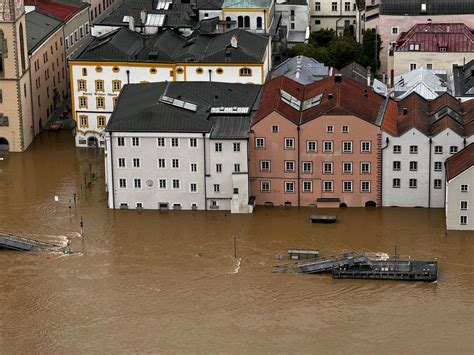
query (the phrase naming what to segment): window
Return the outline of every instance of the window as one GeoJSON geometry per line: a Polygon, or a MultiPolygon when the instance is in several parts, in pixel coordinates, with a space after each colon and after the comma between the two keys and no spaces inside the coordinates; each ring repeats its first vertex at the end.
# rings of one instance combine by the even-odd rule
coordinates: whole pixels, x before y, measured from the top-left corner
{"type": "Polygon", "coordinates": [[[352,141],[343,141],[343,153],[351,153],[352,151],[352,141]]]}
{"type": "Polygon", "coordinates": [[[215,143],[215,151],[218,152],[222,152],[222,143],[215,143]]]}
{"type": "Polygon", "coordinates": [[[362,141],[361,144],[361,153],[370,153],[371,149],[371,142],[369,141],[362,141]]]}
{"type": "Polygon", "coordinates": [[[120,146],[125,146],[125,141],[124,137],[118,137],[117,140],[117,145],[120,146]]]}
{"type": "Polygon", "coordinates": [[[265,147],[265,138],[256,138],[255,142],[256,148],[257,149],[264,149],[265,147]]]}
{"type": "Polygon", "coordinates": [[[199,74],[203,74],[204,71],[203,70],[201,67],[197,67],[199,68],[196,68],[196,73],[199,74]]]}
{"type": "Polygon", "coordinates": [[[216,173],[221,173],[222,171],[222,164],[218,163],[217,165],[216,163],[216,173]]]}
{"type": "Polygon", "coordinates": [[[468,208],[468,202],[466,201],[460,201],[460,209],[463,210],[467,210],[468,208]]]}
{"type": "Polygon", "coordinates": [[[409,179],[409,188],[417,188],[417,179],[409,179]]]}
{"type": "Polygon", "coordinates": [[[79,108],[86,108],[87,110],[88,106],[88,98],[83,96],[80,96],[79,99],[79,108]]]}
{"type": "Polygon", "coordinates": [[[234,172],[238,173],[239,171],[240,173],[240,164],[236,163],[235,165],[234,163],[234,172]]]}
{"type": "Polygon", "coordinates": [[[326,174],[332,174],[333,172],[333,163],[331,162],[324,162],[323,165],[323,173],[326,174]]]}
{"type": "Polygon", "coordinates": [[[417,66],[416,63],[410,63],[410,71],[415,70],[417,66]]]}
{"type": "Polygon", "coordinates": [[[414,145],[411,145],[410,148],[409,152],[411,153],[409,154],[418,154],[418,146],[414,145]]]}
{"type": "Polygon", "coordinates": [[[118,167],[125,168],[126,166],[126,162],[125,158],[118,158],[118,167]]]}
{"type": "Polygon", "coordinates": [[[341,126],[341,132],[344,133],[348,133],[349,131],[349,126],[345,125],[341,126]]]}
{"type": "Polygon", "coordinates": [[[97,127],[100,128],[105,128],[106,124],[106,117],[104,116],[97,116],[97,127]]]}
{"type": "Polygon", "coordinates": [[[134,181],[134,188],[139,189],[141,188],[141,179],[137,178],[135,178],[134,181]]]}
{"type": "Polygon", "coordinates": [[[197,172],[197,163],[191,163],[190,166],[190,171],[193,172],[197,172]]]}
{"type": "Polygon", "coordinates": [[[443,147],[441,146],[435,146],[434,149],[434,153],[437,154],[442,154],[443,152],[443,147]]]}
{"type": "Polygon", "coordinates": [[[270,161],[260,161],[260,171],[265,172],[269,172],[270,170],[270,161]]]}
{"type": "Polygon", "coordinates": [[[139,202],[136,203],[136,208],[138,209],[142,209],[143,207],[143,203],[139,202]]]}
{"type": "Polygon", "coordinates": [[[87,84],[86,80],[78,80],[78,91],[87,91],[87,84]]]}
{"type": "Polygon", "coordinates": [[[220,191],[220,185],[218,184],[214,184],[214,191],[215,193],[219,193],[220,191]]]}
{"type": "Polygon", "coordinates": [[[442,180],[440,179],[434,179],[434,183],[433,185],[434,189],[441,189],[442,187],[442,180]]]}
{"type": "Polygon", "coordinates": [[[257,17],[256,22],[257,29],[261,29],[262,27],[262,17],[258,16],[260,17],[257,17]]]}
{"type": "Polygon", "coordinates": [[[362,162],[360,165],[360,173],[363,174],[370,174],[370,162],[362,162]]]}
{"type": "Polygon", "coordinates": [[[442,171],[442,165],[443,163],[439,161],[435,161],[437,162],[434,162],[434,170],[437,171],[442,171]]]}
{"type": "Polygon", "coordinates": [[[139,137],[132,137],[132,146],[138,146],[140,145],[140,141],[139,137]]]}
{"type": "Polygon", "coordinates": [[[343,162],[343,174],[352,174],[352,162],[343,162]]]}
{"type": "Polygon", "coordinates": [[[457,153],[458,149],[458,147],[456,146],[450,146],[450,154],[454,154],[457,153]]]}
{"type": "Polygon", "coordinates": [[[179,139],[177,138],[171,138],[171,146],[174,147],[178,147],[179,145],[179,139]]]}
{"type": "Polygon", "coordinates": [[[303,171],[301,172],[306,173],[310,173],[308,174],[312,173],[313,167],[313,163],[311,162],[303,162],[303,171]]]}
{"type": "Polygon", "coordinates": [[[179,159],[173,158],[172,161],[172,168],[176,168],[175,169],[179,168],[179,159]]]}
{"type": "Polygon", "coordinates": [[[393,35],[397,35],[399,32],[399,27],[391,27],[391,34],[393,35]]]}
{"type": "Polygon", "coordinates": [[[164,179],[159,179],[159,188],[162,189],[166,189],[166,180],[164,179]]]}
{"type": "Polygon", "coordinates": [[[285,189],[285,193],[294,193],[294,182],[286,182],[284,183],[285,189]]]}
{"type": "Polygon", "coordinates": [[[337,7],[338,3],[336,2],[332,2],[332,10],[333,12],[337,11],[337,7]]]}
{"type": "Polygon", "coordinates": [[[285,161],[285,172],[294,172],[294,161],[285,161]]]}
{"type": "Polygon", "coordinates": [[[236,152],[240,152],[240,143],[236,142],[234,142],[233,145],[233,151],[236,152]]]}
{"type": "Polygon", "coordinates": [[[393,178],[392,184],[393,188],[400,188],[401,186],[401,180],[399,178],[395,178],[394,180],[393,178]]]}
{"type": "Polygon", "coordinates": [[[166,168],[166,160],[163,158],[158,158],[158,168],[166,168]]]}
{"type": "Polygon", "coordinates": [[[370,181],[361,181],[361,192],[370,192],[370,181]]]}
{"type": "Polygon", "coordinates": [[[279,131],[279,126],[277,125],[272,125],[272,129],[271,127],[272,133],[278,133],[279,131]]]}
{"type": "Polygon", "coordinates": [[[315,20],[315,24],[318,25],[322,24],[321,23],[321,20],[315,20]]]}
{"type": "Polygon", "coordinates": [[[307,141],[307,152],[316,152],[317,150],[317,145],[316,141],[307,141]]]}
{"type": "Polygon", "coordinates": [[[126,188],[126,179],[124,178],[120,178],[119,181],[119,188],[126,188]]]}
{"type": "Polygon", "coordinates": [[[321,2],[315,2],[315,11],[321,11],[321,2]]]}
{"type": "Polygon", "coordinates": [[[98,110],[100,108],[103,109],[105,108],[105,98],[103,97],[96,97],[96,106],[98,110]]]}
{"type": "Polygon", "coordinates": [[[312,181],[303,181],[303,192],[312,192],[312,181]]]}
{"type": "Polygon", "coordinates": [[[245,16],[244,19],[244,27],[246,28],[250,28],[250,18],[249,16],[245,16]]]}
{"type": "Polygon", "coordinates": [[[221,74],[223,74],[224,70],[223,69],[219,67],[219,68],[216,69],[216,73],[220,75],[221,74]]]}
{"type": "Polygon", "coordinates": [[[343,192],[352,192],[353,186],[352,187],[353,183],[352,181],[343,181],[343,192]]]}
{"type": "Polygon", "coordinates": [[[133,158],[133,167],[136,168],[140,168],[140,159],[138,158],[133,158]]]}
{"type": "Polygon", "coordinates": [[[467,225],[468,217],[463,215],[464,216],[460,216],[460,224],[463,225],[467,225]]]}
{"type": "Polygon", "coordinates": [[[261,193],[262,192],[270,192],[270,181],[261,181],[260,186],[261,193]]]}
{"type": "Polygon", "coordinates": [[[416,161],[410,161],[409,164],[409,170],[411,171],[415,171],[419,170],[417,168],[418,166],[416,161]]]}
{"type": "Polygon", "coordinates": [[[402,150],[401,149],[401,145],[394,145],[393,148],[393,153],[396,154],[400,154],[402,150]]]}
{"type": "Polygon", "coordinates": [[[333,192],[333,181],[323,181],[323,192],[333,192]]]}
{"type": "Polygon", "coordinates": [[[197,183],[190,183],[190,192],[195,193],[197,192],[197,183]]]}
{"type": "Polygon", "coordinates": [[[160,147],[165,147],[165,138],[163,137],[158,137],[157,140],[157,146],[160,147]]]}
{"type": "Polygon", "coordinates": [[[100,66],[96,66],[95,69],[95,70],[97,73],[101,73],[103,70],[104,69],[100,66]]]}
{"type": "Polygon", "coordinates": [[[178,179],[173,179],[172,182],[172,188],[175,189],[180,189],[180,180],[178,179]]]}
{"type": "Polygon", "coordinates": [[[345,11],[350,11],[351,6],[350,8],[350,2],[345,2],[345,11]]]}
{"type": "Polygon", "coordinates": [[[466,184],[462,184],[460,187],[460,191],[463,192],[468,192],[468,185],[466,184]]]}
{"type": "Polygon", "coordinates": [[[119,92],[121,89],[121,81],[119,80],[113,80],[112,83],[112,91],[115,92],[119,92]]]}
{"type": "Polygon", "coordinates": [[[333,152],[333,142],[331,141],[324,141],[323,144],[323,150],[325,153],[329,153],[333,152]]]}
{"type": "Polygon", "coordinates": [[[400,171],[401,169],[401,161],[393,161],[393,171],[400,171]]]}
{"type": "Polygon", "coordinates": [[[427,69],[432,70],[433,68],[433,64],[431,63],[427,63],[426,66],[427,69]]]}
{"type": "Polygon", "coordinates": [[[189,146],[192,147],[197,147],[197,138],[190,138],[189,142],[189,146]]]}
{"type": "Polygon", "coordinates": [[[157,74],[157,68],[153,67],[149,69],[150,74],[157,74]]]}
{"type": "Polygon", "coordinates": [[[294,139],[292,138],[285,138],[284,144],[285,149],[294,149],[294,139]]]}
{"type": "Polygon", "coordinates": [[[80,124],[80,128],[87,128],[88,126],[88,116],[86,115],[80,115],[79,118],[80,124]]]}
{"type": "Polygon", "coordinates": [[[104,81],[102,80],[96,80],[95,83],[95,88],[96,92],[101,91],[99,92],[104,92],[104,81]]]}
{"type": "Polygon", "coordinates": [[[439,52],[447,52],[447,47],[439,47],[439,52]]]}
{"type": "Polygon", "coordinates": [[[252,74],[252,70],[249,68],[241,68],[239,71],[239,75],[242,76],[251,76],[252,74]]]}
{"type": "Polygon", "coordinates": [[[334,126],[330,125],[327,125],[326,128],[326,132],[329,133],[333,133],[334,131],[334,126]]]}

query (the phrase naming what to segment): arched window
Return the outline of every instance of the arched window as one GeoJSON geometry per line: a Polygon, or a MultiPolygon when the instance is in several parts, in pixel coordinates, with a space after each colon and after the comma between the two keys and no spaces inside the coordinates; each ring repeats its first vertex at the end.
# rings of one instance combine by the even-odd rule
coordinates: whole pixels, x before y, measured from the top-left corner
{"type": "Polygon", "coordinates": [[[250,18],[249,16],[245,16],[244,19],[244,28],[250,28],[250,18]]]}
{"type": "Polygon", "coordinates": [[[23,26],[21,22],[19,26],[20,38],[20,49],[21,63],[22,71],[23,73],[26,69],[25,53],[24,44],[24,37],[23,26]]]}
{"type": "Polygon", "coordinates": [[[242,16],[238,16],[238,27],[241,28],[243,27],[243,18],[242,16]]]}
{"type": "Polygon", "coordinates": [[[262,17],[257,17],[257,29],[261,29],[262,27],[262,17]]]}
{"type": "Polygon", "coordinates": [[[226,17],[226,23],[227,21],[226,28],[229,29],[231,28],[230,20],[231,22],[231,17],[227,16],[229,17],[226,17]]]}

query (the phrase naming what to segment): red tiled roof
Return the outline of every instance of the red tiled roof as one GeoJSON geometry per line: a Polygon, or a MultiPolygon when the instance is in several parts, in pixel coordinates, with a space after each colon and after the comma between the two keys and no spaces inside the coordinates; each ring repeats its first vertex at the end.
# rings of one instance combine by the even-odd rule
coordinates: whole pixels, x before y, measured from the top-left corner
{"type": "MultiPolygon", "coordinates": [[[[346,77],[340,77],[342,82],[336,82],[334,77],[329,77],[305,86],[294,81],[284,76],[280,76],[270,81],[265,85],[257,113],[252,124],[255,124],[270,114],[271,112],[276,111],[295,124],[303,124],[323,115],[354,115],[370,123],[375,124],[380,111],[386,99],[375,92],[372,88],[346,77]],[[304,111],[297,110],[281,100],[280,95],[281,89],[301,101],[307,100],[322,94],[322,98],[320,103],[304,111]]],[[[395,104],[392,99],[388,99],[392,114],[394,114],[393,107],[395,104]]]]}
{"type": "Polygon", "coordinates": [[[470,52],[474,51],[474,30],[461,23],[425,23],[414,25],[411,29],[406,32],[401,33],[397,40],[397,47],[396,51],[413,51],[409,45],[419,45],[419,52],[439,52],[442,47],[446,48],[446,52],[470,52]]]}
{"type": "Polygon", "coordinates": [[[474,143],[471,143],[466,147],[447,159],[445,165],[446,163],[446,171],[447,181],[452,179],[474,165],[474,143]]]}
{"type": "Polygon", "coordinates": [[[41,11],[62,21],[66,22],[76,14],[83,9],[77,7],[65,4],[59,3],[49,0],[25,0],[25,5],[32,6],[36,6],[36,9],[41,11]]]}

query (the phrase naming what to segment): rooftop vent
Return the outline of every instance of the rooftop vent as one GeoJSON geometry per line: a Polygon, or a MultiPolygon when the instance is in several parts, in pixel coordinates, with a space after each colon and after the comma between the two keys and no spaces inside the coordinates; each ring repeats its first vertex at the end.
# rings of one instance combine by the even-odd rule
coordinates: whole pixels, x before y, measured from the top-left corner
{"type": "Polygon", "coordinates": [[[230,43],[231,47],[236,48],[238,47],[238,37],[235,33],[231,38],[230,43]]]}
{"type": "Polygon", "coordinates": [[[333,94],[329,93],[328,96],[328,100],[332,100],[333,98],[333,94]]]}
{"type": "Polygon", "coordinates": [[[407,115],[408,111],[408,108],[403,108],[403,115],[407,115]]]}
{"type": "Polygon", "coordinates": [[[336,74],[334,77],[334,82],[337,83],[341,83],[342,81],[342,75],[340,74],[336,74]]]}

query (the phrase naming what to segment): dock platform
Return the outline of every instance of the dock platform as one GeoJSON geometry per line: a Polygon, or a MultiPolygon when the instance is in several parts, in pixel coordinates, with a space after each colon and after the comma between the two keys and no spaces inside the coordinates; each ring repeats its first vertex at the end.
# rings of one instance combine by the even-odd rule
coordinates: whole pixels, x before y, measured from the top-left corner
{"type": "Polygon", "coordinates": [[[36,249],[52,249],[58,247],[58,245],[29,238],[20,237],[9,233],[0,232],[0,248],[4,248],[22,251],[30,251],[36,249]]]}
{"type": "Polygon", "coordinates": [[[370,260],[365,255],[353,252],[349,252],[331,256],[318,258],[314,260],[301,262],[297,262],[286,264],[273,266],[273,272],[298,272],[314,274],[313,273],[331,272],[334,268],[346,266],[347,267],[361,263],[365,263],[370,260]]]}
{"type": "Polygon", "coordinates": [[[294,260],[311,259],[315,259],[319,257],[320,253],[319,249],[304,249],[294,248],[292,249],[288,249],[288,255],[290,259],[294,260]]]}

